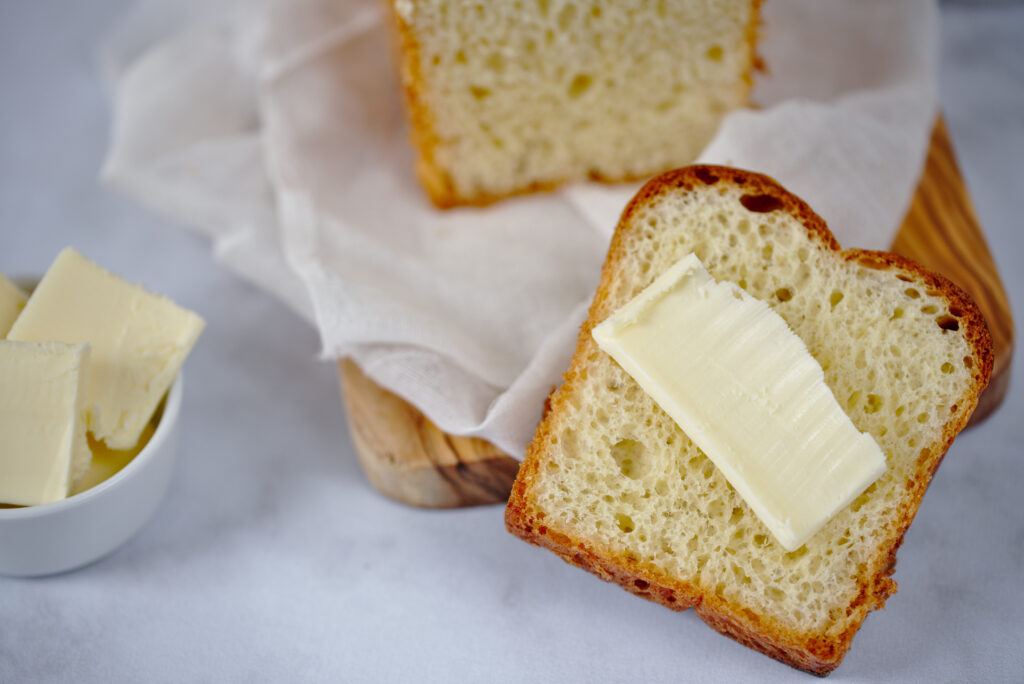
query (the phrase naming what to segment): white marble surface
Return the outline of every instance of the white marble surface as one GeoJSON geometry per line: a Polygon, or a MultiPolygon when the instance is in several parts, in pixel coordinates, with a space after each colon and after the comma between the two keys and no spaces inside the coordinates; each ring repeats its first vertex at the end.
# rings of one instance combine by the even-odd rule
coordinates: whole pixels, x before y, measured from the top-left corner
{"type": "MultiPolygon", "coordinates": [[[[676,614],[628,595],[506,534],[500,507],[444,512],[422,512],[383,500],[365,482],[351,451],[332,366],[315,360],[319,346],[313,332],[281,305],[218,268],[201,239],[142,210],[98,186],[94,179],[106,144],[108,112],[92,63],[92,46],[125,4],[123,0],[83,3],[6,1],[0,9],[0,270],[11,275],[41,272],[60,248],[73,243],[98,262],[200,311],[210,323],[187,366],[180,463],[169,498],[138,537],[106,560],[67,575],[35,580],[0,578],[0,682],[63,681],[620,681],[796,681],[807,677],[712,633],[691,614],[676,614]]],[[[945,459],[898,556],[899,593],[868,619],[833,681],[1019,681],[1024,671],[1024,518],[1020,506],[1024,469],[1024,360],[1018,359],[1008,399],[995,417],[959,438],[945,459]]],[[[1024,5],[943,6],[942,102],[972,194],[1019,320],[1024,322],[1024,238],[1017,209],[1024,186],[1024,5]]]]}

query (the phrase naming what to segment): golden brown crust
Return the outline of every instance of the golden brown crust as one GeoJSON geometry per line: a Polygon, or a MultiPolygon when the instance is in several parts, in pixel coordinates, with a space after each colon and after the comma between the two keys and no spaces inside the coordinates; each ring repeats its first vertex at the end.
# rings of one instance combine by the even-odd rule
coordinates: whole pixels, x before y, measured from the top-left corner
{"type": "MultiPolygon", "coordinates": [[[[426,92],[426,83],[422,73],[420,49],[412,27],[395,11],[394,0],[385,0],[398,33],[400,73],[410,125],[410,138],[417,151],[416,173],[433,204],[440,209],[468,206],[482,207],[519,195],[552,191],[567,183],[584,179],[570,178],[536,182],[508,192],[496,193],[481,192],[473,195],[460,195],[455,188],[450,175],[436,159],[436,150],[440,141],[426,92]]],[[[742,76],[746,87],[742,100],[746,102],[753,86],[753,71],[764,69],[763,61],[756,50],[761,15],[760,10],[763,0],[752,0],[752,13],[746,32],[746,42],[749,47],[751,68],[742,76]]],[[[651,169],[649,173],[612,176],[591,172],[586,180],[605,183],[638,182],[667,169],[651,169]]]]}
{"type": "Polygon", "coordinates": [[[436,132],[432,113],[426,102],[425,83],[422,75],[420,49],[413,30],[396,10],[394,0],[384,0],[392,17],[397,36],[399,70],[410,127],[410,139],[418,153],[416,164],[417,176],[433,203],[441,209],[457,205],[454,187],[435,159],[435,150],[440,140],[436,132]]]}
{"type": "Polygon", "coordinates": [[[757,50],[757,45],[763,18],[761,11],[763,0],[753,0],[752,9],[752,13],[746,31],[746,41],[749,52],[749,58],[752,69],[743,76],[748,88],[748,95],[753,86],[753,71],[758,71],[763,72],[767,71],[765,63],[762,57],[757,50]]]}
{"type": "Polygon", "coordinates": [[[986,323],[973,301],[950,281],[897,254],[852,249],[842,250],[822,219],[813,212],[808,205],[767,176],[731,168],[708,166],[692,166],[663,174],[647,183],[626,207],[611,242],[602,277],[562,386],[554,393],[520,469],[506,511],[506,525],[512,533],[529,542],[550,549],[568,561],[637,594],[678,611],[693,605],[698,616],[714,629],[750,647],[794,667],[823,677],[840,663],[868,612],[883,607],[886,599],[897,589],[892,578],[896,554],[934,472],[958,432],[964,427],[990,377],[993,365],[992,344],[986,323]],[[573,539],[549,526],[529,495],[545,455],[549,438],[556,433],[576,382],[585,371],[592,350],[591,329],[611,313],[610,295],[620,262],[628,256],[625,250],[627,232],[634,228],[633,215],[665,193],[691,191],[720,181],[745,189],[744,204],[753,210],[782,210],[799,220],[812,240],[842,259],[869,268],[897,271],[898,276],[945,298],[957,325],[973,348],[972,387],[952,408],[940,439],[920,452],[914,477],[910,479],[896,519],[879,542],[873,560],[857,578],[861,591],[847,610],[846,618],[829,627],[824,634],[795,632],[784,625],[700,589],[588,539],[573,539]]]}

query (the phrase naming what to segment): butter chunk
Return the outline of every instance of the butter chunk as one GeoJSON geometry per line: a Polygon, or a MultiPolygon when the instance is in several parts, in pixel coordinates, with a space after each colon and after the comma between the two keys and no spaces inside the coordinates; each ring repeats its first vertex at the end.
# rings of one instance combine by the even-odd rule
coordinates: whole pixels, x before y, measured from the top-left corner
{"type": "Polygon", "coordinates": [[[0,502],[18,505],[39,505],[66,498],[73,484],[89,468],[90,452],[86,438],[84,399],[90,347],[86,344],[69,345],[57,342],[22,342],[0,341],[0,502]]]}
{"type": "Polygon", "coordinates": [[[5,336],[22,310],[27,300],[27,295],[0,273],[0,339],[5,336]]]}
{"type": "Polygon", "coordinates": [[[692,253],[678,262],[626,305],[592,330],[595,341],[621,365],[711,460],[784,548],[793,551],[805,542],[885,471],[885,457],[870,435],[860,433],[843,411],[824,380],[824,372],[801,340],[771,307],[729,282],[716,282],[692,253]]]}
{"type": "Polygon", "coordinates": [[[93,436],[113,449],[129,449],[135,445],[162,397],[172,383],[205,324],[198,315],[178,306],[168,299],[131,284],[99,267],[71,248],[66,248],[57,257],[41,281],[8,335],[11,340],[56,340],[68,343],[90,342],[92,349],[92,362],[89,368],[86,399],[89,406],[88,427],[93,436]]]}

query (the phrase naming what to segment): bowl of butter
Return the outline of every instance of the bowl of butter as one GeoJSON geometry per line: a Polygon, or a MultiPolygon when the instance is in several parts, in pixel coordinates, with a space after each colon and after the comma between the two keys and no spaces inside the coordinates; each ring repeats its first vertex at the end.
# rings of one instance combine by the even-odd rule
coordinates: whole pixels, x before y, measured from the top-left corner
{"type": "Polygon", "coordinates": [[[200,317],[163,297],[126,282],[69,248],[62,251],[40,281],[21,288],[0,275],[0,575],[35,576],[64,572],[97,560],[126,542],[150,519],[167,492],[175,462],[177,426],[182,398],[182,364],[205,325],[200,317]]]}

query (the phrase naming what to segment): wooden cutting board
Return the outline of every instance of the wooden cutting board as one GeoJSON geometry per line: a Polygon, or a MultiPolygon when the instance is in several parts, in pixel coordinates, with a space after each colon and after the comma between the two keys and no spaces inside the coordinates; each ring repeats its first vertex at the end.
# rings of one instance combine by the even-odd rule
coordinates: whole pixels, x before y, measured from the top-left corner
{"type": "MultiPolygon", "coordinates": [[[[443,432],[412,405],[375,384],[350,360],[339,361],[339,373],[354,447],[369,481],[382,493],[401,502],[421,507],[446,508],[505,502],[518,469],[518,462],[484,440],[449,435],[443,432]]],[[[907,216],[891,248],[952,280],[971,296],[984,314],[992,333],[995,360],[991,380],[972,417],[971,426],[991,414],[1002,401],[1008,389],[1014,332],[1010,306],[959,170],[946,126],[940,117],[934,129],[926,165],[907,216]]]]}

